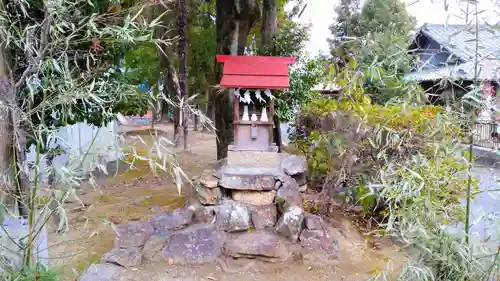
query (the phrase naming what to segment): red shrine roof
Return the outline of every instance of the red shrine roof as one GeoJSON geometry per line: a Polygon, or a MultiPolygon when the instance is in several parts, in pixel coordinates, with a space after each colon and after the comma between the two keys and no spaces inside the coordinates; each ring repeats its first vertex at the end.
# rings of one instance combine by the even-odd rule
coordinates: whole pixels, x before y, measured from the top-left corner
{"type": "Polygon", "coordinates": [[[216,55],[217,62],[224,64],[222,78],[219,85],[224,88],[244,88],[277,89],[284,89],[289,88],[288,65],[296,62],[296,59],[292,57],[255,56],[243,56],[221,55],[216,55]]]}

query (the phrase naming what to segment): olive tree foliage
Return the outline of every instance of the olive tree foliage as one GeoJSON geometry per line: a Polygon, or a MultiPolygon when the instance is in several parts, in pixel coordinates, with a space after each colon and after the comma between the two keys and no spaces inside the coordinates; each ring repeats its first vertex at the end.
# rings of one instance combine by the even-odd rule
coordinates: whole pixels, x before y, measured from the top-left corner
{"type": "MultiPolygon", "coordinates": [[[[0,210],[0,224],[6,215],[5,210],[11,216],[17,217],[17,210],[11,205],[17,205],[21,216],[27,218],[29,225],[28,236],[22,242],[15,241],[23,255],[23,268],[29,271],[32,267],[32,257],[35,240],[52,215],[58,215],[58,229],[63,230],[68,227],[64,206],[65,200],[72,191],[84,178],[81,165],[90,152],[88,150],[78,155],[79,161],[54,171],[51,162],[54,156],[61,152],[56,144],[59,140],[57,136],[58,129],[62,126],[84,121],[99,127],[116,118],[116,113],[135,114],[143,112],[150,103],[149,98],[137,91],[137,84],[121,72],[121,62],[127,50],[138,44],[153,44],[158,47],[168,45],[169,41],[155,38],[153,30],[162,23],[157,19],[148,20],[147,13],[153,2],[119,4],[113,1],[73,0],[66,1],[48,0],[20,1],[3,1],[0,5],[0,39],[1,43],[0,60],[0,102],[1,132],[0,147],[2,154],[0,161],[3,200],[0,210]],[[39,200],[39,190],[48,183],[42,182],[41,173],[49,174],[48,185],[52,188],[48,200],[39,200]],[[27,144],[34,144],[36,157],[34,161],[26,161],[27,144]],[[42,163],[47,163],[47,171],[41,170],[42,163]]],[[[166,152],[168,140],[162,140],[155,144],[158,161],[140,156],[142,160],[156,161],[149,166],[164,169],[172,169],[176,179],[181,179],[183,174],[176,165],[166,165],[171,158],[166,152]]],[[[106,172],[104,163],[92,163],[91,166],[106,172]]],[[[78,147],[65,147],[66,151],[79,151],[78,147]]],[[[132,148],[131,155],[139,157],[132,148]]]]}

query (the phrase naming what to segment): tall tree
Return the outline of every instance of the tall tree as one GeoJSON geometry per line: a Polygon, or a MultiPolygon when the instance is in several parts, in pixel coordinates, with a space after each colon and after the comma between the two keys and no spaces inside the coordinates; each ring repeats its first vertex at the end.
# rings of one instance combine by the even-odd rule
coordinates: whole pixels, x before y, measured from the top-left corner
{"type": "Polygon", "coordinates": [[[398,0],[367,0],[364,4],[362,8],[359,20],[360,28],[360,34],[365,36],[371,34],[392,32],[391,33],[401,36],[407,37],[412,30],[414,29],[416,21],[414,17],[410,15],[406,8],[405,2],[398,0]]]}
{"type": "MultiPolygon", "coordinates": [[[[260,8],[257,0],[216,0],[216,30],[217,54],[232,55],[243,55],[248,41],[248,36],[252,28],[256,21],[260,16],[260,8]]],[[[217,138],[217,159],[222,159],[227,157],[227,151],[228,145],[230,145],[234,138],[233,117],[233,102],[234,96],[228,89],[220,91],[215,90],[214,97],[215,123],[217,138]]],[[[222,67],[217,63],[214,85],[218,84],[222,76],[222,67]]]]}
{"type": "MultiPolygon", "coordinates": [[[[276,0],[263,0],[263,15],[261,25],[260,35],[261,35],[259,47],[260,50],[275,50],[275,36],[277,31],[278,10],[276,0]]],[[[281,152],[281,144],[282,142],[280,126],[280,121],[278,116],[275,112],[272,117],[274,122],[273,137],[274,141],[278,147],[278,151],[281,152]]]]}
{"type": "Polygon", "coordinates": [[[404,89],[402,74],[409,65],[411,60],[406,51],[406,46],[408,38],[415,25],[415,20],[406,9],[406,4],[401,0],[367,0],[359,11],[359,0],[342,0],[336,8],[337,17],[336,21],[330,28],[334,39],[329,40],[335,66],[343,68],[349,60],[353,60],[358,69],[364,70],[368,77],[365,89],[378,102],[384,102],[396,95],[401,94],[404,89]],[[387,92],[388,84],[391,90],[387,92]],[[402,89],[395,92],[394,89],[402,89]]]}
{"type": "Polygon", "coordinates": [[[188,143],[188,123],[187,112],[184,107],[184,104],[187,103],[188,91],[188,72],[187,68],[188,36],[187,28],[188,22],[188,9],[186,0],[178,0],[177,4],[178,12],[178,32],[179,40],[178,45],[179,67],[179,77],[180,95],[178,99],[183,106],[176,107],[180,114],[181,115],[176,116],[177,120],[175,124],[177,133],[180,134],[180,127],[183,131],[183,143],[184,149],[187,149],[188,143]]]}
{"type": "Polygon", "coordinates": [[[261,28],[260,35],[261,35],[259,48],[266,46],[270,47],[273,43],[273,36],[277,33],[278,15],[278,9],[276,0],[263,0],[263,8],[261,28]]]}
{"type": "Polygon", "coordinates": [[[333,38],[328,39],[331,54],[336,58],[339,63],[345,64],[351,54],[352,56],[352,49],[356,43],[354,38],[358,37],[360,33],[359,19],[360,15],[359,0],[341,0],[339,4],[335,6],[336,17],[333,24],[329,28],[333,38]]]}
{"type": "MultiPolygon", "coordinates": [[[[410,35],[415,26],[416,22],[415,18],[407,11],[405,2],[398,0],[368,0],[363,5],[359,20],[361,29],[361,34],[365,40],[358,60],[365,65],[376,65],[378,70],[376,75],[371,75],[365,86],[367,93],[371,95],[375,102],[384,103],[392,98],[405,94],[408,88],[402,77],[405,71],[411,67],[411,58],[407,53],[407,46],[410,35]]],[[[368,69],[368,73],[374,72],[368,69]]]]}
{"type": "MultiPolygon", "coordinates": [[[[206,104],[206,108],[203,110],[208,117],[213,120],[213,100],[210,94],[211,86],[215,78],[215,70],[214,57],[216,53],[216,31],[214,18],[216,14],[215,5],[215,0],[210,0],[201,2],[197,1],[189,1],[189,11],[190,13],[188,26],[189,36],[188,34],[189,42],[188,67],[190,95],[198,94],[194,102],[200,105],[206,104]]],[[[210,128],[205,124],[204,129],[210,128]]]]}
{"type": "MultiPolygon", "coordinates": [[[[12,163],[13,149],[13,132],[10,107],[14,99],[14,93],[12,87],[12,78],[10,74],[7,57],[4,43],[6,40],[2,33],[0,40],[1,44],[0,49],[0,171],[2,174],[2,178],[0,178],[0,189],[2,194],[0,196],[0,203],[9,208],[12,212],[16,211],[15,204],[15,200],[12,200],[16,190],[14,182],[14,172],[12,163]]],[[[4,1],[0,1],[0,9],[3,14],[5,11],[4,1]]],[[[17,191],[17,196],[21,195],[17,191]]]]}

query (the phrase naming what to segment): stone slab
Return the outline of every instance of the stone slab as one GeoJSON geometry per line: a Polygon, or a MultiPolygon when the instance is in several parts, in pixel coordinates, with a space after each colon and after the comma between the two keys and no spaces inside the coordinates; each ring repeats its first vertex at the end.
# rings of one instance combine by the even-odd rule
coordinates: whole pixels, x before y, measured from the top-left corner
{"type": "Polygon", "coordinates": [[[289,238],[293,242],[297,242],[297,241],[302,230],[304,217],[304,211],[302,207],[296,205],[292,205],[285,209],[285,211],[279,219],[275,227],[275,232],[276,232],[284,236],[289,238]]]}
{"type": "Polygon", "coordinates": [[[277,209],[276,205],[273,204],[265,206],[247,206],[251,212],[251,217],[254,228],[258,230],[262,230],[268,228],[272,229],[277,221],[277,209]]]}
{"type": "Polygon", "coordinates": [[[92,264],[82,275],[78,281],[106,281],[117,280],[125,268],[115,265],[109,264],[92,264]]]}
{"type": "Polygon", "coordinates": [[[156,236],[154,235],[150,237],[150,238],[145,244],[143,250],[143,258],[144,262],[148,262],[150,263],[155,262],[159,262],[162,260],[163,256],[163,251],[165,247],[168,242],[168,236],[156,236]]]}
{"type": "Polygon", "coordinates": [[[133,248],[122,249],[118,248],[113,249],[106,253],[103,257],[103,262],[115,264],[125,267],[134,267],[139,266],[142,262],[143,254],[140,248],[137,247],[133,248]]]}
{"type": "Polygon", "coordinates": [[[282,173],[279,168],[273,167],[275,168],[266,168],[262,167],[258,168],[248,168],[229,166],[225,166],[221,172],[225,174],[232,175],[263,175],[270,176],[279,177],[282,173]]]}
{"type": "Polygon", "coordinates": [[[242,204],[232,200],[225,200],[219,205],[213,207],[214,212],[216,215],[216,224],[219,229],[228,232],[239,232],[248,230],[251,226],[251,214],[249,210],[245,204],[242,204]]]}
{"type": "Polygon", "coordinates": [[[273,203],[276,195],[276,191],[258,191],[238,190],[234,190],[232,193],[232,198],[233,200],[252,205],[269,205],[273,203]]]}
{"type": "Polygon", "coordinates": [[[235,151],[233,152],[240,151],[255,151],[272,152],[277,153],[279,149],[278,146],[275,145],[275,143],[272,144],[263,149],[257,150],[258,149],[253,149],[243,148],[239,146],[232,144],[228,146],[228,151],[235,151]]]}
{"type": "Polygon", "coordinates": [[[275,186],[275,178],[274,174],[268,173],[261,170],[246,170],[230,169],[226,168],[222,174],[221,179],[219,182],[219,185],[227,189],[248,190],[258,190],[260,191],[265,190],[269,191],[274,190],[275,186]]]}
{"type": "Polygon", "coordinates": [[[286,242],[280,237],[272,232],[262,231],[252,231],[243,233],[229,237],[224,244],[223,253],[227,256],[235,258],[239,258],[243,257],[248,258],[259,258],[271,262],[286,261],[291,255],[286,242]]]}
{"type": "Polygon", "coordinates": [[[125,248],[142,247],[152,234],[154,230],[153,226],[149,223],[141,222],[130,222],[130,223],[118,225],[117,228],[117,232],[115,240],[115,248],[125,248]]]}
{"type": "Polygon", "coordinates": [[[168,212],[164,214],[155,214],[150,217],[149,221],[152,226],[154,230],[153,234],[157,236],[167,236],[169,230],[176,230],[184,228],[190,224],[193,219],[194,215],[194,210],[187,208],[180,208],[175,210],[168,212]]]}
{"type": "Polygon", "coordinates": [[[221,252],[221,248],[223,244],[224,237],[222,233],[218,232],[215,225],[201,224],[203,225],[194,225],[180,232],[171,234],[167,245],[164,251],[164,257],[169,263],[172,262],[175,264],[198,264],[212,262],[218,258],[221,252]]]}
{"type": "Polygon", "coordinates": [[[279,153],[274,152],[262,151],[228,151],[227,162],[227,167],[252,168],[280,168],[284,155],[279,153]]]}

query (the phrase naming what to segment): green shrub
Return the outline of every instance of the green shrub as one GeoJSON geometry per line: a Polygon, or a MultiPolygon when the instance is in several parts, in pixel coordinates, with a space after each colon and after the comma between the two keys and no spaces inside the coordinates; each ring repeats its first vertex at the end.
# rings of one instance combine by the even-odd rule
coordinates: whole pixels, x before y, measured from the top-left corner
{"type": "Polygon", "coordinates": [[[27,268],[23,270],[19,271],[15,271],[10,269],[6,269],[3,273],[0,273],[1,280],[6,281],[57,281],[59,280],[57,276],[57,271],[49,268],[42,264],[38,264],[33,268],[27,268]]]}
{"type": "MultiPolygon", "coordinates": [[[[495,257],[495,252],[485,250],[478,253],[472,253],[467,241],[459,236],[452,236],[445,231],[446,226],[463,223],[467,215],[460,201],[466,198],[468,183],[467,171],[469,166],[463,141],[464,134],[462,116],[438,106],[410,106],[406,104],[383,106],[350,100],[319,99],[303,107],[295,125],[297,129],[292,141],[307,157],[311,176],[322,183],[321,193],[331,195],[343,187],[353,191],[355,201],[364,206],[366,215],[378,220],[380,229],[387,235],[395,237],[409,247],[415,249],[417,254],[403,269],[399,280],[484,280],[495,269],[483,257],[495,257]]],[[[477,179],[471,178],[472,187],[478,189],[477,179]]],[[[382,274],[372,280],[387,280],[382,274]]]]}

